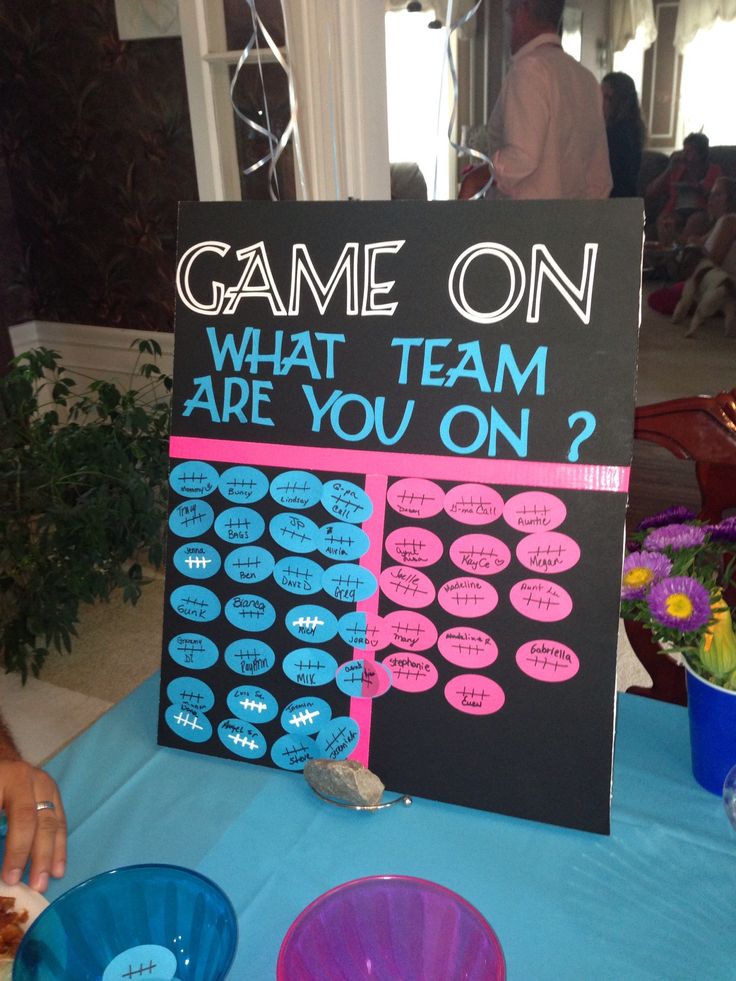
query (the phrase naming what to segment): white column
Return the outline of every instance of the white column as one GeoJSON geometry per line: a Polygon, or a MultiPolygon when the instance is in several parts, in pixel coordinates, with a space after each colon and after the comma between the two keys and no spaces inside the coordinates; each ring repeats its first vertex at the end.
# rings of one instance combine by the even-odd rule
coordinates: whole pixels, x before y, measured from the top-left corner
{"type": "Polygon", "coordinates": [[[227,60],[217,60],[211,63],[211,52],[224,52],[226,48],[224,10],[221,3],[208,3],[206,7],[201,0],[179,0],[179,15],[182,31],[182,43],[200,201],[239,200],[241,195],[235,136],[235,127],[230,98],[230,86],[227,60]]]}

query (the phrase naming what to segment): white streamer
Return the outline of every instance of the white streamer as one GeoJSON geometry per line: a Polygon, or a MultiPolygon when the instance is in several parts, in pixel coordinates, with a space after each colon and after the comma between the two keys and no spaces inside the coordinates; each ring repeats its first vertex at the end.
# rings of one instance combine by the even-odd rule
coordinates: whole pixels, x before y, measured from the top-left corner
{"type": "Polygon", "coordinates": [[[290,67],[268,31],[256,9],[255,0],[246,0],[250,8],[253,27],[253,31],[240,56],[230,86],[231,103],[236,116],[252,129],[267,138],[269,150],[258,160],[242,172],[246,177],[268,163],[269,194],[272,200],[279,200],[278,178],[276,172],[276,165],[294,131],[297,170],[303,185],[303,170],[301,160],[300,145],[295,131],[296,127],[297,104],[293,78],[290,67]],[[287,76],[291,111],[289,121],[280,138],[272,131],[260,51],[257,41],[259,30],[276,60],[287,76]],[[266,127],[261,125],[244,114],[235,103],[234,91],[241,70],[254,47],[256,51],[256,56],[263,93],[266,127]]]}

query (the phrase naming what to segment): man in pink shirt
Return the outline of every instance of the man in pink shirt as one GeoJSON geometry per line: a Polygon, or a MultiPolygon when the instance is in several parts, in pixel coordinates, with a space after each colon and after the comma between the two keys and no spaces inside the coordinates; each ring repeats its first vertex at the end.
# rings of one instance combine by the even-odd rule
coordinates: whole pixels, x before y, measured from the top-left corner
{"type": "Polygon", "coordinates": [[[511,25],[511,64],[488,124],[496,196],[518,199],[591,199],[608,197],[612,184],[600,86],[591,73],[563,51],[558,32],[565,0],[508,0],[507,7],[511,25]]]}

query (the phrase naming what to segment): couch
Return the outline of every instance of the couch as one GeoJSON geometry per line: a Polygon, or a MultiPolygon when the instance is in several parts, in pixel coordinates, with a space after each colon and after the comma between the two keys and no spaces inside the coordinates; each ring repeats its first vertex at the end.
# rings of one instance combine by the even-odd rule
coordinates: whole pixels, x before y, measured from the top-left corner
{"type": "MultiPolygon", "coordinates": [[[[642,156],[642,161],[639,175],[638,188],[640,195],[644,197],[646,188],[667,166],[670,154],[657,150],[645,150],[642,156]]],[[[710,158],[712,162],[720,165],[725,176],[736,178],[736,146],[710,146],[710,158]]],[[[645,201],[646,229],[646,238],[656,238],[656,217],[664,204],[666,199],[666,193],[645,201]]]]}

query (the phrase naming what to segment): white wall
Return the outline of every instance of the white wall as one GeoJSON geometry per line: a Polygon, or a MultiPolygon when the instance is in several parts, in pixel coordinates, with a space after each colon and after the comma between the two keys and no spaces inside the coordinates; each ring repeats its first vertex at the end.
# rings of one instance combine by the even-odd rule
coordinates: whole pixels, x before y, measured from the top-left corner
{"type": "Polygon", "coordinates": [[[583,13],[582,24],[583,37],[582,44],[582,63],[600,79],[609,68],[600,68],[597,63],[598,53],[596,46],[598,40],[607,40],[609,32],[609,0],[576,0],[576,5],[582,8],[583,13]]]}
{"type": "MultiPolygon", "coordinates": [[[[146,382],[135,375],[135,367],[139,356],[137,348],[131,347],[137,340],[152,337],[160,344],[163,352],[158,365],[164,373],[172,374],[174,334],[34,320],[12,326],[9,331],[14,352],[17,355],[38,347],[43,347],[59,352],[63,366],[79,380],[103,379],[137,388],[146,382]]],[[[152,357],[144,356],[143,361],[152,361],[152,357]]]]}

